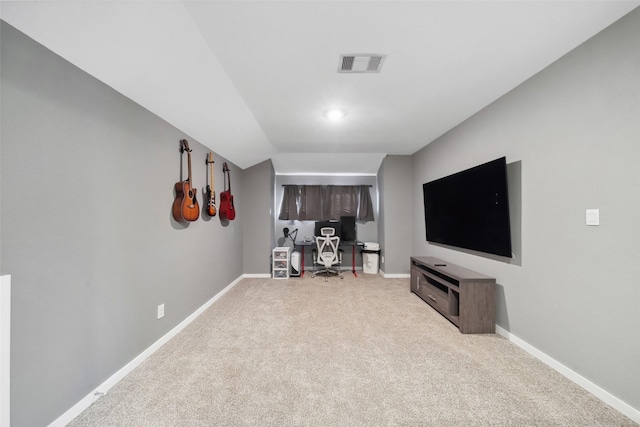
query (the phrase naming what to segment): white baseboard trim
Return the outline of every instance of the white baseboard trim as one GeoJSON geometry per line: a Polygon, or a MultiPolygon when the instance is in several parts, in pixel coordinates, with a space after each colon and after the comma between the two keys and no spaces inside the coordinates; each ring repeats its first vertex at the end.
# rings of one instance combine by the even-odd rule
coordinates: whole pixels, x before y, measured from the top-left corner
{"type": "Polygon", "coordinates": [[[64,427],[97,400],[104,395],[115,385],[167,342],[181,331],[201,314],[223,295],[240,282],[245,275],[242,275],[236,279],[199,308],[170,331],[154,343],[139,355],[122,368],[62,415],[50,424],[48,427],[64,427]]]}
{"type": "Polygon", "coordinates": [[[10,426],[10,420],[10,334],[11,330],[10,326],[11,316],[11,275],[4,275],[0,277],[0,426],[10,426]]]}
{"type": "Polygon", "coordinates": [[[263,273],[259,274],[244,274],[240,277],[245,278],[270,278],[272,277],[271,274],[266,273],[263,273]]]}
{"type": "Polygon", "coordinates": [[[398,278],[410,278],[410,274],[388,274],[384,273],[382,274],[384,278],[389,278],[393,279],[398,278]]]}
{"type": "Polygon", "coordinates": [[[506,338],[510,341],[558,372],[584,389],[595,396],[608,405],[615,409],[635,422],[640,424],[640,411],[605,390],[541,351],[524,341],[498,325],[496,325],[496,333],[506,338]]]}

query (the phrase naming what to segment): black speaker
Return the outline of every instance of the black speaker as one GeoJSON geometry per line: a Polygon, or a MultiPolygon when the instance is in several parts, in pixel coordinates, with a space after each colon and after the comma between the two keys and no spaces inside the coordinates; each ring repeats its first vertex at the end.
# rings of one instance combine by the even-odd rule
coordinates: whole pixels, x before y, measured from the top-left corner
{"type": "Polygon", "coordinates": [[[356,230],[356,220],[355,216],[341,216],[340,222],[341,224],[341,240],[346,242],[349,241],[357,241],[356,230]]]}

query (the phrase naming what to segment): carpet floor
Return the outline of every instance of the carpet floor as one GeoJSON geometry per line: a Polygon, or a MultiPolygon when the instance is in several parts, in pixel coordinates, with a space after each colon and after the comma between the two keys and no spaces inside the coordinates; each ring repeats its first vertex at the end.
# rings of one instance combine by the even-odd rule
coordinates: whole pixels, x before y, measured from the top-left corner
{"type": "Polygon", "coordinates": [[[409,279],[385,279],[378,275],[344,275],[344,279],[306,276],[287,280],[243,279],[179,333],[68,425],[76,426],[463,426],[636,426],[634,422],[499,335],[465,335],[409,290],[409,279]]]}

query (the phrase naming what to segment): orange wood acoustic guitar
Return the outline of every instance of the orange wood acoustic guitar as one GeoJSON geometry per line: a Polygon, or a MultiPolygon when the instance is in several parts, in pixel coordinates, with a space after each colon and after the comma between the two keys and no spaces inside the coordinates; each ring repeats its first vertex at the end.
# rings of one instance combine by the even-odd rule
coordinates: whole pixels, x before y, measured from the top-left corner
{"type": "Polygon", "coordinates": [[[186,140],[181,140],[181,153],[187,151],[188,161],[188,179],[185,181],[181,181],[175,184],[175,188],[176,196],[172,207],[172,211],[174,219],[179,222],[187,222],[196,221],[199,217],[200,210],[196,195],[197,191],[193,188],[191,168],[191,151],[186,140]]]}

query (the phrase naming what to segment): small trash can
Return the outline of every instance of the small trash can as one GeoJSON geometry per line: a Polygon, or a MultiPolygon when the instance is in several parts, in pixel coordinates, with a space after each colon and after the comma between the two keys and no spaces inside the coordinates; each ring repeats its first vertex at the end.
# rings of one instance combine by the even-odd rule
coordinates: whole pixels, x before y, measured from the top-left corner
{"type": "Polygon", "coordinates": [[[379,261],[380,247],[379,243],[369,242],[365,242],[364,247],[362,251],[363,263],[363,273],[370,274],[378,274],[379,265],[379,261]]]}
{"type": "Polygon", "coordinates": [[[298,251],[294,250],[291,254],[290,259],[290,268],[291,266],[290,276],[300,277],[301,273],[301,253],[298,251]]]}

